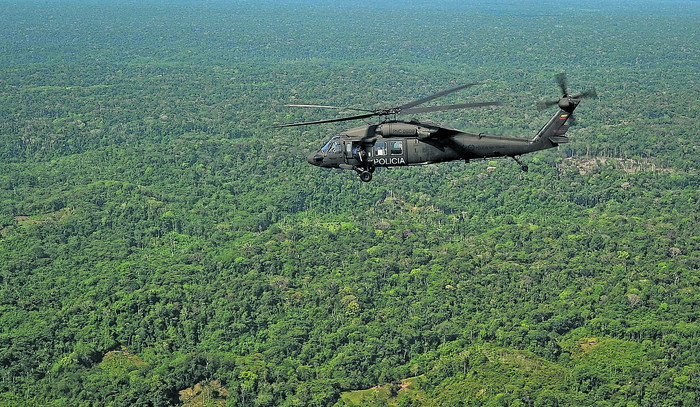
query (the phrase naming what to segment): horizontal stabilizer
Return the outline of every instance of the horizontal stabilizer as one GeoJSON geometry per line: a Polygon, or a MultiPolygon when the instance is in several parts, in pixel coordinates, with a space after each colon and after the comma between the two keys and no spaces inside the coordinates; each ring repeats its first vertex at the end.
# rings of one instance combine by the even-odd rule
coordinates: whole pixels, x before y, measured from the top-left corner
{"type": "Polygon", "coordinates": [[[555,145],[567,143],[569,142],[569,138],[565,136],[550,136],[549,138],[550,142],[551,142],[555,145]]]}

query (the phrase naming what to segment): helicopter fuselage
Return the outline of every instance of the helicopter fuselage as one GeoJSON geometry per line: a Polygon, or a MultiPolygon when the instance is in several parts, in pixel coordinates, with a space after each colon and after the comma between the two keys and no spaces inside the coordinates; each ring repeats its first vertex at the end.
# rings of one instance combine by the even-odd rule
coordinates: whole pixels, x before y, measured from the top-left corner
{"type": "MultiPolygon", "coordinates": [[[[570,141],[565,135],[569,127],[567,122],[582,99],[598,97],[594,89],[574,96],[567,92],[565,74],[558,74],[557,79],[563,95],[558,100],[538,103],[540,108],[558,105],[558,110],[532,139],[467,132],[430,122],[395,120],[396,116],[457,109],[500,105],[498,102],[463,103],[450,105],[423,107],[417,106],[462,89],[473,86],[478,83],[463,85],[393,108],[372,110],[352,109],[364,113],[353,116],[285,124],[274,126],[280,128],[365,119],[378,116],[382,118],[394,117],[394,120],[384,120],[376,124],[357,127],[346,130],[332,137],[322,148],[308,156],[307,160],[310,164],[321,167],[356,171],[363,182],[369,182],[376,168],[432,164],[457,160],[483,159],[493,157],[512,157],[525,172],[529,168],[519,160],[518,156],[536,151],[552,148],[570,141]]],[[[296,107],[340,109],[335,106],[317,105],[287,105],[296,107]]]]}
{"type": "Polygon", "coordinates": [[[539,150],[555,147],[569,140],[564,134],[568,128],[565,124],[570,112],[560,109],[535,137],[530,139],[466,132],[430,122],[390,120],[380,124],[363,126],[346,130],[331,138],[324,147],[309,156],[307,161],[314,166],[357,171],[364,182],[371,180],[372,174],[377,167],[392,167],[430,164],[458,160],[468,160],[496,157],[513,157],[526,172],[528,167],[518,161],[517,156],[539,150]]]}

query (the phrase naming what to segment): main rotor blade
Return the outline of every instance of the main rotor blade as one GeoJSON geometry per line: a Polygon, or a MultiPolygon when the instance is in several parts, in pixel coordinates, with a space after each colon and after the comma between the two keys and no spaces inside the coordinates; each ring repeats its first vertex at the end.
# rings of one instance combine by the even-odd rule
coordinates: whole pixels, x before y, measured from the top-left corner
{"type": "Polygon", "coordinates": [[[395,108],[370,110],[342,107],[326,105],[292,104],[284,105],[290,107],[316,108],[341,109],[359,111],[368,113],[360,115],[339,118],[277,125],[273,128],[280,128],[347,121],[363,119],[375,116],[382,116],[412,114],[466,108],[480,107],[485,106],[500,105],[500,102],[467,103],[421,108],[412,108],[418,105],[428,102],[435,99],[463,89],[480,84],[481,83],[471,83],[443,91],[435,94],[409,103],[395,108]]]}
{"type": "Polygon", "coordinates": [[[467,108],[473,108],[487,106],[494,106],[501,105],[501,102],[480,102],[476,103],[467,103],[448,105],[406,109],[401,110],[400,115],[413,114],[449,110],[467,108]]]}
{"type": "Polygon", "coordinates": [[[287,124],[275,125],[274,128],[280,128],[300,126],[316,124],[328,123],[346,121],[362,119],[378,115],[375,113],[368,113],[368,114],[346,117],[342,118],[330,119],[315,121],[303,122],[287,124]]]}
{"type": "Polygon", "coordinates": [[[470,84],[462,85],[458,87],[440,92],[435,94],[403,105],[396,108],[398,110],[408,109],[413,107],[430,101],[435,99],[449,94],[472,86],[478,85],[481,83],[472,83],[470,84]]]}
{"type": "Polygon", "coordinates": [[[348,110],[368,112],[374,112],[371,110],[361,109],[348,107],[344,107],[324,105],[301,104],[288,104],[284,106],[290,107],[313,108],[324,108],[329,109],[348,110]]]}

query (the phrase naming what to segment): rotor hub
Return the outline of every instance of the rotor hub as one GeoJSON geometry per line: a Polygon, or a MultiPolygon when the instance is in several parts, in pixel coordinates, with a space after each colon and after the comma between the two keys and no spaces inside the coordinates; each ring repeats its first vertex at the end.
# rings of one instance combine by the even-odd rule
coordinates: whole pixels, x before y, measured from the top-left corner
{"type": "Polygon", "coordinates": [[[571,96],[566,96],[568,97],[564,97],[559,100],[558,105],[560,109],[568,112],[572,112],[576,107],[580,101],[580,100],[572,98],[571,96]]]}
{"type": "Polygon", "coordinates": [[[564,97],[559,100],[558,105],[560,109],[565,110],[569,109],[571,105],[570,100],[568,97],[564,97]]]}

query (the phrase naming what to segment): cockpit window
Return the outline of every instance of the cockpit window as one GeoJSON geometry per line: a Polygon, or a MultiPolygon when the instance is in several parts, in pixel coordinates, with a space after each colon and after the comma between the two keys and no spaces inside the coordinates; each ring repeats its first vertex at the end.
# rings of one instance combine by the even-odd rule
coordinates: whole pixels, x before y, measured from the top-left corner
{"type": "MultiPolygon", "coordinates": [[[[337,136],[329,140],[321,150],[323,153],[327,153],[329,149],[334,143],[334,141],[337,146],[339,149],[340,147],[339,141],[338,143],[339,137],[337,136]]],[[[335,151],[330,151],[333,152],[335,151]]]]}
{"type": "Polygon", "coordinates": [[[342,150],[341,145],[339,141],[333,141],[329,149],[329,153],[332,154],[336,154],[342,152],[342,150]]]}

